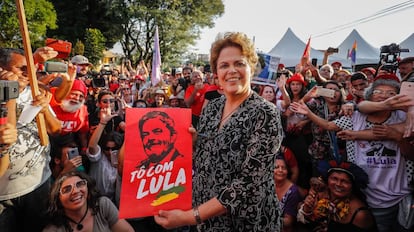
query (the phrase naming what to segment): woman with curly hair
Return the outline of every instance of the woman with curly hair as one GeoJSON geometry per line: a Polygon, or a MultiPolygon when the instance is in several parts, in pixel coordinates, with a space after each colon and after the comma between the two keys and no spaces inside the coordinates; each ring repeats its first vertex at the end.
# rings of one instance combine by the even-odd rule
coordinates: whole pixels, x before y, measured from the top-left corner
{"type": "Polygon", "coordinates": [[[50,193],[48,215],[50,218],[50,223],[42,232],[56,232],[79,231],[95,231],[99,232],[112,231],[122,231],[131,232],[135,230],[123,219],[118,219],[118,210],[114,204],[106,197],[101,197],[95,186],[94,182],[87,174],[80,172],[72,171],[61,176],[53,185],[50,193]]]}

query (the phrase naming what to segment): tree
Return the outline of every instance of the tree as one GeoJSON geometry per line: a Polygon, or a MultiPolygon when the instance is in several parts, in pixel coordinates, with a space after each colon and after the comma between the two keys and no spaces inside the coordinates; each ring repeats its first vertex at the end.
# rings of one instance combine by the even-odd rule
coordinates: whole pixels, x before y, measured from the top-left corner
{"type": "MultiPolygon", "coordinates": [[[[53,29],[57,27],[56,22],[56,13],[52,4],[46,0],[25,0],[24,3],[25,13],[28,29],[30,32],[30,38],[32,47],[36,47],[45,46],[44,41],[46,37],[46,33],[47,29],[53,29]]],[[[0,4],[0,47],[23,47],[22,42],[22,38],[20,33],[18,16],[15,1],[13,0],[2,0],[0,4]]]]}
{"type": "Polygon", "coordinates": [[[66,40],[73,42],[74,43],[78,40],[83,40],[85,37],[86,28],[98,28],[106,39],[105,46],[108,48],[112,48],[114,44],[122,38],[122,31],[121,24],[119,21],[117,13],[118,9],[111,7],[112,3],[112,0],[73,0],[69,1],[55,0],[51,0],[51,1],[55,7],[58,17],[58,28],[55,30],[49,30],[47,35],[66,40]]]}
{"type": "Polygon", "coordinates": [[[85,50],[85,45],[81,42],[83,41],[78,40],[77,41],[74,47],[73,48],[73,53],[77,55],[83,55],[85,50]]]}
{"type": "Polygon", "coordinates": [[[105,38],[99,29],[87,29],[85,35],[85,55],[93,65],[97,65],[99,61],[103,58],[103,52],[105,49],[105,38]]]}
{"type": "Polygon", "coordinates": [[[153,40],[155,25],[159,26],[160,48],[163,63],[177,64],[190,45],[194,45],[196,39],[198,39],[202,28],[207,27],[212,27],[214,24],[213,20],[224,13],[224,6],[221,0],[134,0],[130,1],[118,0],[114,0],[112,6],[118,10],[118,14],[123,18],[122,22],[123,36],[121,43],[125,55],[130,59],[137,61],[143,59],[147,61],[152,59],[153,40]]]}

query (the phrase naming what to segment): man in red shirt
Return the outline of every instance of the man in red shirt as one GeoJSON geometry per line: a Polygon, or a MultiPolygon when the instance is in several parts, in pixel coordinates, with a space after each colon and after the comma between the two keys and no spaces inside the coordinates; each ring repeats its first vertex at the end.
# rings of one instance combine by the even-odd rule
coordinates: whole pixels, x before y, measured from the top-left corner
{"type": "Polygon", "coordinates": [[[70,92],[62,102],[61,104],[51,104],[52,108],[56,114],[57,118],[61,121],[62,124],[61,135],[67,135],[72,133],[77,134],[82,151],[86,150],[88,143],[88,134],[89,130],[88,113],[87,108],[85,104],[85,98],[87,94],[87,90],[86,86],[83,81],[79,80],[74,80],[74,82],[70,92]]]}
{"type": "Polygon", "coordinates": [[[187,88],[185,92],[185,94],[184,101],[187,107],[191,108],[192,112],[192,123],[194,128],[196,128],[198,124],[199,116],[200,116],[204,101],[205,93],[209,85],[205,83],[204,84],[203,74],[200,70],[196,70],[191,73],[191,83],[187,88]]]}

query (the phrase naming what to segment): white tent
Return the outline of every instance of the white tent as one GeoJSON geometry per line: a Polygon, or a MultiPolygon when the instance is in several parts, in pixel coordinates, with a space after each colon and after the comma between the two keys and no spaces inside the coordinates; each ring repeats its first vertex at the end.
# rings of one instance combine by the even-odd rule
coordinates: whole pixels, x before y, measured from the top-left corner
{"type": "MultiPolygon", "coordinates": [[[[355,65],[364,64],[375,64],[379,62],[379,49],[372,46],[354,29],[338,47],[339,49],[339,53],[329,56],[328,62],[331,63],[337,61],[341,62],[344,67],[351,67],[351,59],[348,59],[348,53],[352,48],[354,41],[357,41],[356,61],[355,65]]],[[[280,57],[280,62],[284,64],[285,66],[290,67],[294,66],[299,63],[306,45],[306,43],[299,39],[289,27],[281,40],[267,53],[272,56],[280,57]]],[[[318,59],[318,65],[321,65],[323,58],[323,52],[312,48],[309,57],[318,59]]]]}
{"type": "MultiPolygon", "coordinates": [[[[305,47],[306,47],[306,43],[300,40],[293,32],[289,27],[288,29],[281,39],[268,53],[270,56],[280,57],[280,63],[283,63],[287,67],[292,67],[299,63],[304,51],[305,47]]],[[[318,59],[318,64],[321,64],[323,57],[323,53],[317,50],[311,48],[310,57],[318,59]]]]}
{"type": "Polygon", "coordinates": [[[404,52],[399,55],[404,58],[407,57],[414,57],[414,33],[407,38],[399,44],[401,49],[409,49],[409,51],[408,53],[404,52]]]}
{"type": "Polygon", "coordinates": [[[355,40],[357,44],[356,56],[356,60],[355,65],[364,64],[377,64],[380,58],[379,55],[380,54],[379,49],[372,46],[354,29],[345,39],[342,43],[338,46],[339,52],[330,56],[329,57],[329,63],[337,61],[341,62],[344,67],[352,67],[352,62],[350,58],[348,60],[348,56],[350,49],[351,51],[355,40]]]}

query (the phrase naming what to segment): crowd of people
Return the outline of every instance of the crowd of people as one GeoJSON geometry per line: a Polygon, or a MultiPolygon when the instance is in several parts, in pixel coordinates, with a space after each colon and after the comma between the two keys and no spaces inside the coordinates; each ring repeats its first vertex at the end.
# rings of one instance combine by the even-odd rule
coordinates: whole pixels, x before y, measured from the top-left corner
{"type": "Polygon", "coordinates": [[[51,73],[41,68],[56,57],[57,52],[48,47],[39,48],[33,53],[40,93],[33,97],[28,76],[27,63],[23,50],[12,48],[0,48],[0,80],[18,81],[19,97],[1,103],[2,123],[0,130],[0,231],[261,231],[412,231],[414,222],[413,178],[414,174],[414,100],[405,94],[400,94],[401,83],[414,81],[414,57],[401,59],[393,71],[377,67],[366,67],[357,71],[343,68],[339,62],[328,63],[328,59],[319,67],[313,66],[309,60],[303,59],[295,68],[287,69],[280,63],[276,83],[253,81],[258,59],[253,43],[242,33],[226,33],[220,35],[212,45],[209,65],[197,67],[187,64],[162,73],[160,82],[152,86],[150,67],[142,60],[135,66],[129,61],[92,72],[93,66],[85,56],[77,55],[67,60],[53,60],[67,64],[67,72],[51,73]],[[122,169],[124,136],[126,128],[125,113],[127,108],[191,108],[192,126],[189,130],[193,135],[193,172],[193,208],[189,210],[161,210],[153,217],[126,219],[119,219],[118,214],[122,169]],[[19,117],[31,106],[37,107],[44,117],[50,144],[42,144],[36,120],[24,124],[19,117]]]}

